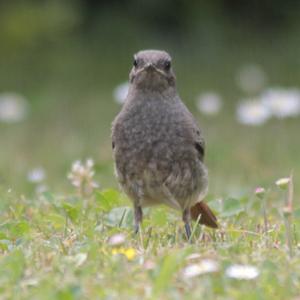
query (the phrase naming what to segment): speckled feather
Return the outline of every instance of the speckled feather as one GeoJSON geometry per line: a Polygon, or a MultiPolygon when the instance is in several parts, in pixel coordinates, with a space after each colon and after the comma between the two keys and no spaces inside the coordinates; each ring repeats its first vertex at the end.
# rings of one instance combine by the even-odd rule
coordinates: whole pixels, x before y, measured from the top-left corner
{"type": "MultiPolygon", "coordinates": [[[[133,201],[137,205],[141,207],[163,203],[177,209],[189,209],[197,202],[201,201],[207,192],[208,182],[207,170],[203,162],[204,154],[204,140],[201,132],[195,120],[178,95],[175,86],[175,77],[172,72],[169,79],[158,75],[154,72],[149,72],[140,81],[132,79],[136,75],[131,73],[131,83],[127,99],[121,111],[113,122],[112,131],[113,155],[115,160],[116,174],[120,184],[125,192],[133,201]]],[[[145,59],[157,64],[160,58],[169,54],[159,51],[152,53],[144,52],[145,59]]]]}

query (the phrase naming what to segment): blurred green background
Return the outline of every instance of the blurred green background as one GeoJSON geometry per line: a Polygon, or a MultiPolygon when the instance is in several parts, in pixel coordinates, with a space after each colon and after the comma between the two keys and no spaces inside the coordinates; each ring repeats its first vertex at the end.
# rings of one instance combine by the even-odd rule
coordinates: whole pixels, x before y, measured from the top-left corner
{"type": "Polygon", "coordinates": [[[277,178],[294,172],[296,188],[300,186],[300,164],[299,117],[280,119],[273,118],[261,126],[247,126],[239,123],[236,118],[236,104],[243,98],[256,97],[256,93],[245,92],[237,82],[237,77],[243,66],[254,65],[263,70],[266,79],[263,88],[278,86],[286,88],[300,86],[300,2],[291,0],[281,1],[248,1],[228,0],[192,1],[174,0],[84,1],[51,0],[31,1],[0,1],[0,93],[16,93],[28,100],[28,116],[19,122],[0,122],[0,189],[12,188],[23,193],[31,192],[37,187],[28,181],[28,171],[41,166],[46,174],[45,184],[51,189],[58,191],[68,190],[70,186],[66,176],[73,161],[90,157],[96,161],[96,177],[102,187],[117,186],[114,179],[111,155],[110,128],[113,118],[120,109],[120,105],[114,101],[113,92],[116,87],[127,80],[134,53],[141,49],[151,48],[167,50],[172,55],[181,97],[194,114],[203,128],[207,143],[206,161],[210,171],[210,193],[215,196],[238,193],[251,190],[258,185],[272,185],[277,178]],[[222,110],[215,117],[197,111],[196,99],[198,95],[207,91],[217,93],[223,100],[222,110]]]}

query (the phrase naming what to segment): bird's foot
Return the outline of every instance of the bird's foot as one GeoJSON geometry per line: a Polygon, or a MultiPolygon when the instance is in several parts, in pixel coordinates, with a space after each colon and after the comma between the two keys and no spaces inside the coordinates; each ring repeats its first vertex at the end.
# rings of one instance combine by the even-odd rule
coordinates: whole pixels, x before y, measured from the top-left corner
{"type": "Polygon", "coordinates": [[[191,233],[190,224],[189,223],[185,223],[185,227],[186,235],[189,242],[191,237],[191,233]]]}

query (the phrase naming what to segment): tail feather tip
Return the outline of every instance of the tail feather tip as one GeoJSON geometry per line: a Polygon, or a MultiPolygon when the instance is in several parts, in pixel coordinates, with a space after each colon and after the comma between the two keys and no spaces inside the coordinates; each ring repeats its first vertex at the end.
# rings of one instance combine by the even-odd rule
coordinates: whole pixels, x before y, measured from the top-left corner
{"type": "Polygon", "coordinates": [[[199,223],[207,226],[213,228],[218,228],[217,218],[207,204],[201,201],[201,202],[196,203],[192,208],[191,206],[191,216],[193,220],[197,220],[199,216],[200,214],[201,216],[199,223]]]}

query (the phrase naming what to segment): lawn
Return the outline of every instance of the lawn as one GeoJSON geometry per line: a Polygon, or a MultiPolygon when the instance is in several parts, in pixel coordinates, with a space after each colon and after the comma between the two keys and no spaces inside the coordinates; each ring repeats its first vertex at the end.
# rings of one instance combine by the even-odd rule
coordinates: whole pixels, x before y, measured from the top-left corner
{"type": "Polygon", "coordinates": [[[209,202],[219,217],[220,229],[215,231],[193,224],[193,235],[191,243],[186,240],[180,215],[163,207],[147,210],[141,233],[137,236],[133,232],[133,218],[128,199],[114,189],[90,189],[87,195],[83,189],[74,188],[74,193],[57,194],[48,191],[31,197],[20,196],[12,191],[1,191],[1,209],[0,242],[1,256],[0,265],[1,299],[179,299],[294,299],[299,295],[300,277],[299,269],[300,255],[298,247],[299,233],[299,221],[295,218],[300,216],[300,211],[296,209],[293,219],[289,223],[290,213],[284,208],[286,192],[274,184],[264,192],[256,194],[250,193],[240,198],[230,198],[216,199],[210,197],[209,202]],[[287,245],[287,233],[290,233],[291,242],[290,249],[287,245]]]}
{"type": "MultiPolygon", "coordinates": [[[[263,88],[281,86],[285,88],[299,86],[300,74],[295,62],[298,44],[285,53],[285,60],[278,60],[279,41],[277,47],[256,42],[256,51],[250,53],[248,46],[254,44],[251,39],[246,43],[230,44],[215,52],[204,46],[192,52],[176,45],[160,42],[158,47],[169,49],[173,56],[180,94],[202,126],[207,143],[206,160],[210,176],[210,189],[206,200],[218,217],[220,228],[216,231],[194,224],[192,242],[186,240],[180,214],[165,207],[145,209],[145,218],[141,234],[134,235],[131,202],[120,191],[114,178],[110,136],[111,122],[121,106],[113,100],[113,89],[127,79],[132,53],[138,49],[152,47],[151,40],[146,44],[133,43],[118,54],[106,45],[87,45],[86,41],[70,40],[63,44],[27,52],[15,62],[13,54],[4,60],[0,72],[2,91],[15,91],[25,96],[29,106],[28,117],[20,123],[0,123],[1,146],[0,151],[0,299],[244,299],[298,299],[300,291],[300,209],[297,192],[300,188],[299,129],[299,117],[283,119],[273,118],[261,126],[246,126],[236,120],[236,106],[240,99],[258,96],[243,92],[236,84],[236,75],[242,66],[249,63],[257,64],[267,73],[267,82],[263,88]],[[95,161],[93,179],[99,186],[86,189],[67,178],[73,163],[78,159],[84,161],[90,157],[95,161]],[[198,93],[212,91],[222,95],[223,106],[219,115],[209,116],[197,111],[196,99],[198,93]],[[293,174],[294,193],[292,208],[286,202],[288,191],[274,184],[280,178],[286,178],[293,174]],[[264,188],[264,193],[254,193],[258,187],[264,188]]],[[[120,37],[119,46],[127,42],[120,37]]]]}

